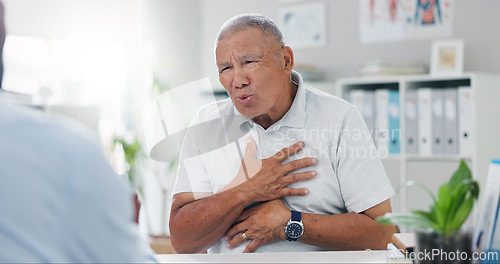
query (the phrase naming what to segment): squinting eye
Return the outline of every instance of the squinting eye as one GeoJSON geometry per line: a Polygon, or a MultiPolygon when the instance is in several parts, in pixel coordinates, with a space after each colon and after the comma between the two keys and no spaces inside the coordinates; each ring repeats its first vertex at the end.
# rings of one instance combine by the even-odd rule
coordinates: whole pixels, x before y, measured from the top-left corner
{"type": "Polygon", "coordinates": [[[226,70],[230,68],[228,67],[226,67],[222,69],[218,72],[221,73],[222,73],[226,70]]]}
{"type": "Polygon", "coordinates": [[[246,64],[252,63],[256,61],[245,61],[246,64]]]}

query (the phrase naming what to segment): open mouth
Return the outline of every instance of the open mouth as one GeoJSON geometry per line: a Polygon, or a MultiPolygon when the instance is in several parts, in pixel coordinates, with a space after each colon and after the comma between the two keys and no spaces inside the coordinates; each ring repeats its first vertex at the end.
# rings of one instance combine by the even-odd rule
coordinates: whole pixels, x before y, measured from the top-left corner
{"type": "Polygon", "coordinates": [[[237,100],[241,103],[248,103],[251,99],[254,96],[250,95],[245,95],[237,97],[237,100]]]}

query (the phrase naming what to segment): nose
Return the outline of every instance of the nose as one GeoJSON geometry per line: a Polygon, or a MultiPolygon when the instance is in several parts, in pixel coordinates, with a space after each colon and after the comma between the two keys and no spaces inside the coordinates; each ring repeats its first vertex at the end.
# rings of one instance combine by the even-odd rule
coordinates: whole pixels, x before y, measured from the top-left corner
{"type": "Polygon", "coordinates": [[[244,67],[235,67],[234,71],[233,86],[236,88],[243,88],[248,85],[249,85],[250,81],[246,72],[243,68],[244,67]]]}

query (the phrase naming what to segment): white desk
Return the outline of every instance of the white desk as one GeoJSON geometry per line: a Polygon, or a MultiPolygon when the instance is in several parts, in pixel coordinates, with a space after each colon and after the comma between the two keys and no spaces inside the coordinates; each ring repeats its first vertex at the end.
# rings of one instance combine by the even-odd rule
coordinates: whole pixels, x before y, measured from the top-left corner
{"type": "Polygon", "coordinates": [[[327,251],[317,252],[267,253],[233,254],[160,254],[155,256],[160,263],[388,263],[388,252],[385,250],[377,250],[375,251],[327,251]]]}

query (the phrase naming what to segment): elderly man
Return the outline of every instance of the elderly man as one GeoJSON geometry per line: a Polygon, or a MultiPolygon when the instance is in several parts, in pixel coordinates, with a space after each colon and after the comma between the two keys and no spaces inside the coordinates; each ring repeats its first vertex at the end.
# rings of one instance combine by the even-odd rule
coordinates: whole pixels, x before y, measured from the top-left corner
{"type": "Polygon", "coordinates": [[[202,129],[195,129],[187,134],[181,155],[170,220],[172,244],[178,253],[195,253],[207,250],[211,253],[238,252],[294,251],[381,249],[390,241],[395,227],[376,224],[375,218],[391,211],[389,199],[394,193],[370,137],[366,127],[360,115],[352,105],[340,99],[305,85],[297,72],[293,71],[294,59],[292,49],[284,44],[282,35],[275,24],[267,18],[259,15],[242,15],[231,19],[222,26],[216,43],[216,60],[220,81],[230,96],[227,100],[208,105],[199,110],[193,121],[193,126],[219,119],[223,125],[202,129]],[[224,137],[227,144],[209,148],[205,147],[218,141],[224,137]],[[242,135],[236,140],[231,139],[235,134],[242,135]]]}

